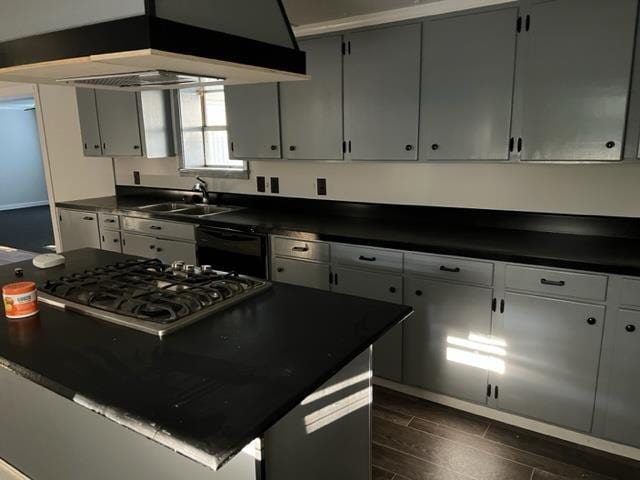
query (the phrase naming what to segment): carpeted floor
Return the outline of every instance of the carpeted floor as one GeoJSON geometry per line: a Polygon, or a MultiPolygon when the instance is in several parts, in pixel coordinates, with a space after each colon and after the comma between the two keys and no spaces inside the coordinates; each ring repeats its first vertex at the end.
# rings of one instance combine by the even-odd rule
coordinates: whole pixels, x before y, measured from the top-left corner
{"type": "Polygon", "coordinates": [[[15,210],[0,211],[0,245],[12,247],[22,250],[41,253],[48,251],[43,247],[54,244],[54,239],[49,206],[41,206],[15,210]]]}

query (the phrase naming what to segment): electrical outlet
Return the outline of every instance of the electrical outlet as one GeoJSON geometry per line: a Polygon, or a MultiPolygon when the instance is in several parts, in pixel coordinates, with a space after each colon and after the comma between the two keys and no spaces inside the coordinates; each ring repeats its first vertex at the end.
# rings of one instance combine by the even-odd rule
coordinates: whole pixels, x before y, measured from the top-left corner
{"type": "Polygon", "coordinates": [[[262,193],[266,192],[266,180],[264,176],[257,176],[256,179],[257,187],[257,191],[262,193]]]}
{"type": "Polygon", "coordinates": [[[279,186],[279,178],[277,177],[271,177],[270,180],[271,193],[275,194],[279,194],[280,193],[279,186]]]}
{"type": "Polygon", "coordinates": [[[327,194],[327,182],[325,178],[317,178],[316,184],[317,188],[317,195],[322,196],[326,196],[327,194]]]}
{"type": "Polygon", "coordinates": [[[133,174],[134,183],[135,185],[139,185],[141,184],[140,173],[139,171],[134,171],[133,174]]]}

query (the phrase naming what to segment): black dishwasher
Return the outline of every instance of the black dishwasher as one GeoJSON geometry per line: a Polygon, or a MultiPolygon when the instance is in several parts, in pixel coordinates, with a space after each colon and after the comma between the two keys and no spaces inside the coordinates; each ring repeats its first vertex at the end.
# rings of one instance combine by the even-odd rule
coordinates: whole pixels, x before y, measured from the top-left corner
{"type": "Polygon", "coordinates": [[[227,229],[201,226],[197,228],[197,257],[200,265],[210,265],[216,270],[235,272],[263,279],[267,279],[267,237],[259,234],[250,234],[227,229]]]}

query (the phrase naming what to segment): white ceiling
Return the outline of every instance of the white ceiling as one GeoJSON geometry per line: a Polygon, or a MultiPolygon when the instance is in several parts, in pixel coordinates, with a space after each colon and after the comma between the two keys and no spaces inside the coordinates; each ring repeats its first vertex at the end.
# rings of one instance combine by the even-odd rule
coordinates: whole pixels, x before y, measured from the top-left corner
{"type": "Polygon", "coordinates": [[[441,0],[319,0],[282,0],[291,22],[294,26],[304,25],[331,20],[356,16],[374,13],[436,2],[441,0]]]}

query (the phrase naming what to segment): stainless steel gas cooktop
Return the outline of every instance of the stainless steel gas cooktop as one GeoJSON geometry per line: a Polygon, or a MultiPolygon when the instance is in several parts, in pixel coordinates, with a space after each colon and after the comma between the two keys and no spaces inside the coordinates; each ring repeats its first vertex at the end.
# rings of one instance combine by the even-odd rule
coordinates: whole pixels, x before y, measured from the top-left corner
{"type": "Polygon", "coordinates": [[[238,274],[216,271],[207,266],[201,267],[175,262],[170,266],[162,264],[159,260],[130,260],[125,262],[67,275],[39,286],[39,300],[50,305],[87,314],[94,317],[161,337],[261,292],[270,287],[269,282],[238,274]]]}

